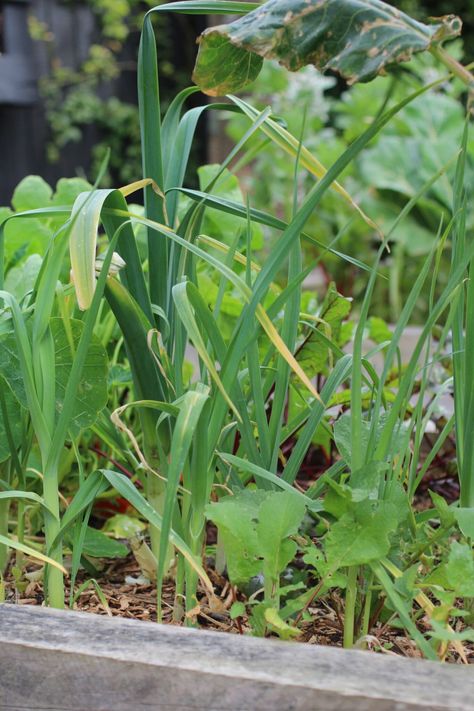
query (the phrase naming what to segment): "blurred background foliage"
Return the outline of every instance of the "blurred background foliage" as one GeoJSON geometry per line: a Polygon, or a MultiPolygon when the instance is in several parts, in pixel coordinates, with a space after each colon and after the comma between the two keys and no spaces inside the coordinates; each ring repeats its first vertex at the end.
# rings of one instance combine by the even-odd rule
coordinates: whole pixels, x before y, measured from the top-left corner
{"type": "MultiPolygon", "coordinates": [[[[141,172],[139,128],[136,93],[136,63],[139,35],[144,13],[157,4],[155,0],[86,0],[96,18],[96,33],[85,60],[75,67],[67,66],[61,61],[57,38],[46,22],[40,20],[35,16],[34,5],[29,16],[29,30],[32,38],[47,50],[49,72],[40,78],[39,86],[49,128],[49,139],[47,147],[47,159],[54,164],[60,159],[61,153],[69,144],[81,142],[85,127],[93,125],[100,136],[92,151],[91,161],[85,156],[84,172],[95,175],[107,149],[111,149],[108,175],[105,180],[108,184],[123,184],[137,179],[141,172]],[[118,99],[117,92],[127,96],[128,100],[118,99]]],[[[170,98],[178,91],[188,85],[195,55],[195,39],[204,26],[203,18],[169,14],[156,16],[154,20],[159,43],[162,96],[162,104],[165,109],[170,98]]],[[[66,5],[75,5],[74,0],[64,0],[66,5]]]]}
{"type": "MultiPolygon", "coordinates": [[[[123,185],[141,177],[138,109],[136,102],[136,62],[140,29],[144,13],[157,2],[153,0],[85,0],[95,18],[95,32],[86,57],[74,67],[61,61],[60,38],[55,36],[48,24],[35,16],[33,2],[28,19],[30,35],[48,56],[48,71],[40,80],[40,91],[48,126],[47,160],[61,167],[61,158],[74,146],[87,146],[86,136],[94,135],[90,151],[85,147],[75,175],[82,180],[93,180],[107,148],[111,148],[109,167],[103,185],[123,185]]],[[[386,233],[400,211],[430,177],[454,157],[455,146],[459,145],[465,88],[454,82],[420,98],[406,109],[341,177],[345,188],[386,233]]],[[[269,104],[286,125],[326,166],[330,165],[383,107],[405,95],[421,82],[428,82],[441,75],[442,71],[429,54],[370,83],[353,87],[350,92],[337,77],[323,76],[310,67],[291,75],[269,61],[250,91],[252,104],[261,108],[269,104]]],[[[448,178],[441,178],[391,236],[391,251],[383,263],[384,278],[377,281],[378,314],[387,320],[395,321],[404,303],[404,297],[418,272],[420,259],[431,249],[440,226],[449,219],[451,192],[448,178]]],[[[252,145],[252,158],[237,165],[237,177],[215,187],[222,193],[244,201],[249,193],[253,205],[291,219],[293,167],[284,152],[265,152],[265,140],[255,135],[252,145]]],[[[161,77],[162,104],[164,108],[179,90],[189,85],[196,52],[196,37],[207,23],[204,17],[163,14],[155,16],[161,77]]],[[[370,264],[380,239],[338,195],[329,193],[307,227],[320,240],[370,264]]],[[[198,166],[224,158],[228,139],[237,140],[248,127],[248,119],[234,115],[218,127],[202,118],[187,183],[197,187],[207,173],[204,167],[198,172],[198,166]]],[[[472,0],[400,1],[391,3],[420,19],[450,13],[459,14],[464,22],[463,40],[451,45],[451,51],[466,63],[473,61],[474,7],[472,0]]],[[[363,291],[365,279],[361,273],[327,252],[321,256],[308,250],[308,263],[320,256],[319,265],[307,287],[323,294],[332,279],[341,294],[358,299],[363,291]]],[[[209,234],[230,244],[234,238],[221,217],[205,227],[209,234]]],[[[254,250],[271,250],[271,238],[263,233],[251,243],[254,250]]],[[[416,307],[415,320],[422,322],[427,309],[427,292],[416,307]]],[[[299,200],[303,197],[314,179],[301,173],[299,200]]],[[[206,274],[201,277],[202,288],[211,294],[218,288],[206,274]]],[[[468,173],[472,182],[474,173],[474,146],[470,143],[468,173]]],[[[226,295],[229,317],[237,307],[230,293],[226,295]]],[[[78,6],[74,0],[64,0],[63,5],[78,6]]],[[[199,94],[193,100],[203,102],[199,94]]]]}
{"type": "MultiPolygon", "coordinates": [[[[141,172],[138,119],[135,86],[126,86],[130,100],[121,100],[111,93],[111,87],[125,81],[130,85],[134,80],[139,31],[144,12],[157,4],[156,0],[86,0],[97,20],[97,34],[86,59],[76,68],[65,66],[58,55],[56,38],[46,23],[39,21],[31,11],[29,18],[29,27],[32,38],[46,46],[49,60],[49,73],[39,81],[50,133],[46,156],[50,162],[57,162],[62,151],[68,144],[81,141],[85,127],[94,125],[101,138],[92,150],[92,162],[83,167],[90,176],[95,174],[107,148],[112,149],[108,182],[123,183],[135,180],[141,172]]],[[[203,28],[202,17],[171,15],[155,15],[158,36],[162,91],[162,103],[165,109],[170,97],[189,84],[196,51],[195,37],[203,28]]],[[[459,14],[464,20],[464,41],[466,49],[474,47],[474,6],[471,0],[439,0],[421,3],[416,0],[400,0],[391,3],[421,19],[450,13],[459,14]]],[[[206,155],[206,138],[204,130],[194,166],[206,155]]],[[[65,4],[74,5],[76,0],[65,0],[65,4]]],[[[467,62],[474,58],[466,51],[467,62]]]]}

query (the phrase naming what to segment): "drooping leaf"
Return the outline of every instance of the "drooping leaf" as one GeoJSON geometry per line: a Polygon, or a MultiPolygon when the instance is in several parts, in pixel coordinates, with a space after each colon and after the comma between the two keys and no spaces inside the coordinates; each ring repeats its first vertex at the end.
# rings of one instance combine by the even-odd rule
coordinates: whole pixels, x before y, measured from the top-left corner
{"type": "Polygon", "coordinates": [[[33,548],[17,541],[16,539],[12,539],[2,535],[0,535],[0,544],[22,552],[31,557],[56,568],[62,571],[64,575],[67,575],[67,571],[61,564],[56,561],[33,548]]]}
{"type": "Polygon", "coordinates": [[[413,53],[427,50],[440,41],[459,34],[463,25],[457,17],[449,16],[432,25],[427,25],[413,19],[394,7],[378,0],[271,0],[233,23],[207,29],[200,37],[200,47],[193,78],[203,92],[214,96],[237,91],[256,78],[261,68],[262,58],[275,59],[293,72],[308,64],[312,64],[321,71],[331,70],[337,72],[351,84],[361,81],[370,81],[391,64],[409,60],[413,53]]]}
{"type": "MultiPolygon", "coordinates": [[[[127,499],[131,505],[135,507],[140,514],[159,530],[162,528],[162,517],[148,502],[125,475],[111,470],[100,470],[100,472],[117,491],[122,496],[127,499]]],[[[189,547],[175,531],[171,529],[169,538],[171,543],[177,548],[198,574],[208,591],[213,591],[212,583],[197,557],[192,552],[189,547]]]]}

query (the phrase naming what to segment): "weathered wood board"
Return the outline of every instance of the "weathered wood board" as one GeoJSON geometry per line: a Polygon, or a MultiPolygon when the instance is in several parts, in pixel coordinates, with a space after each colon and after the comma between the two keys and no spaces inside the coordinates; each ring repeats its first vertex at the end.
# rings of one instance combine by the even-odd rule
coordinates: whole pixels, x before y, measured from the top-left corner
{"type": "Polygon", "coordinates": [[[0,710],[5,711],[226,711],[400,711],[466,711],[474,709],[474,672],[472,668],[384,656],[362,651],[351,651],[158,625],[152,623],[114,619],[87,614],[5,604],[0,606],[0,710]]]}

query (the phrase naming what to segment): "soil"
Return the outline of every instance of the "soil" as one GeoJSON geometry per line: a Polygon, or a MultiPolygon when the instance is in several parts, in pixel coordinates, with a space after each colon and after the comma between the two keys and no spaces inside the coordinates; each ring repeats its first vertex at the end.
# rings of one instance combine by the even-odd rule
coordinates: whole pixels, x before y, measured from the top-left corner
{"type": "MultiPolygon", "coordinates": [[[[102,593],[102,600],[92,584],[80,593],[72,609],[96,614],[150,621],[156,621],[156,587],[149,582],[133,582],[142,572],[131,553],[127,558],[105,561],[101,573],[96,579],[102,593]]],[[[238,597],[236,589],[232,588],[227,580],[210,569],[208,572],[216,591],[216,599],[210,602],[203,591],[198,607],[194,610],[195,620],[201,628],[236,634],[252,634],[246,618],[230,619],[229,608],[238,597]]],[[[319,600],[308,609],[312,620],[299,623],[302,633],[296,642],[342,647],[343,635],[343,600],[335,592],[329,597],[319,600]]],[[[380,653],[410,657],[422,657],[414,643],[399,630],[378,621],[370,631],[369,635],[355,646],[380,653]]],[[[21,594],[16,590],[11,576],[6,576],[6,602],[24,605],[44,605],[42,582],[30,582],[21,594]]],[[[162,623],[183,625],[185,622],[172,619],[175,606],[173,582],[167,582],[163,590],[162,623]]],[[[474,665],[474,644],[464,644],[465,661],[474,665]]],[[[463,663],[456,651],[450,650],[445,660],[450,662],[463,663]]],[[[90,577],[82,570],[78,577],[76,589],[90,577]]],[[[418,625],[426,631],[427,625],[422,618],[418,625]]],[[[67,603],[69,603],[69,591],[67,591],[67,603]]]]}
{"type": "MultiPolygon", "coordinates": [[[[91,583],[78,596],[71,609],[97,614],[151,621],[157,621],[157,599],[155,586],[147,582],[140,582],[141,571],[132,553],[125,558],[101,561],[100,573],[94,577],[102,595],[91,583]]],[[[200,594],[199,604],[193,611],[193,620],[202,628],[236,634],[251,634],[252,630],[246,617],[231,619],[229,611],[234,601],[245,599],[229,584],[228,580],[209,567],[207,571],[215,589],[216,597],[210,601],[203,590],[200,594]]],[[[312,619],[300,622],[301,634],[296,642],[342,647],[344,602],[334,591],[330,595],[318,600],[307,609],[312,619]]],[[[459,489],[456,472],[450,472],[449,464],[454,454],[449,450],[437,458],[418,488],[414,503],[416,510],[421,511],[433,505],[428,491],[435,490],[450,503],[459,497],[459,489]]],[[[355,646],[380,653],[408,657],[422,657],[416,646],[403,632],[386,623],[377,621],[366,637],[355,646]]],[[[16,588],[10,571],[5,580],[5,601],[25,605],[44,605],[42,582],[30,582],[20,594],[16,588]]],[[[320,452],[310,452],[306,461],[308,471],[302,469],[297,483],[302,491],[327,468],[327,462],[318,461],[321,457],[320,452]]],[[[172,613],[179,605],[175,599],[174,582],[170,581],[163,586],[162,623],[184,625],[186,620],[175,620],[172,613]]],[[[474,643],[464,643],[464,661],[454,649],[450,647],[444,660],[449,662],[474,664],[474,643]]],[[[76,591],[92,577],[81,568],[76,583],[76,591]]],[[[424,633],[429,629],[429,622],[422,615],[417,624],[424,633]]],[[[211,523],[208,529],[208,543],[215,543],[215,530],[211,523]]],[[[65,598],[69,605],[69,589],[65,598]]]]}

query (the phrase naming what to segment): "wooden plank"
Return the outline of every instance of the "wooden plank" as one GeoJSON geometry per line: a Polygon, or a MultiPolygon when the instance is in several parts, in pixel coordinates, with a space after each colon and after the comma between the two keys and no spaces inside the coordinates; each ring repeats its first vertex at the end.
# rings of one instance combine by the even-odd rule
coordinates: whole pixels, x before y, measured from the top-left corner
{"type": "Polygon", "coordinates": [[[5,604],[0,606],[0,708],[4,711],[165,711],[390,711],[472,711],[474,707],[474,675],[471,668],[345,650],[231,635],[79,613],[5,604]]]}
{"type": "Polygon", "coordinates": [[[21,106],[34,104],[38,98],[36,69],[32,53],[33,45],[27,26],[27,5],[20,5],[6,4],[2,9],[3,37],[4,53],[0,55],[0,104],[9,104],[21,106]]]}

